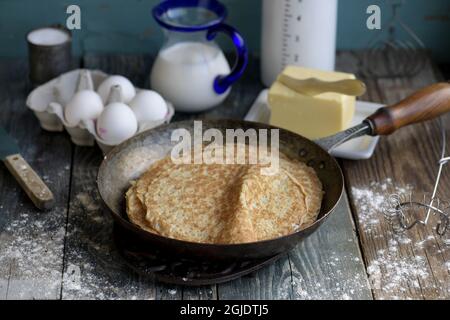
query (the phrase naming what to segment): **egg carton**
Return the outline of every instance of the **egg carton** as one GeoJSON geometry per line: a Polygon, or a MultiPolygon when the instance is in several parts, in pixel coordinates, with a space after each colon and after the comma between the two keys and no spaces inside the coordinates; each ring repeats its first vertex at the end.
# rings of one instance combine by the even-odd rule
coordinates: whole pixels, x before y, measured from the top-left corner
{"type": "MultiPolygon", "coordinates": [[[[64,108],[69,102],[76,92],[85,89],[91,89],[96,90],[103,81],[111,75],[98,70],[82,69],[77,69],[63,74],[56,78],[34,89],[28,96],[26,102],[27,107],[30,108],[38,119],[41,127],[45,130],[55,132],[61,132],[65,130],[68,132],[74,144],[81,146],[93,146],[96,142],[104,153],[106,153],[115,146],[108,143],[100,138],[96,131],[96,120],[81,121],[77,126],[71,126],[66,120],[64,114],[64,108]]],[[[171,103],[166,100],[168,112],[162,120],[139,122],[138,129],[135,135],[168,122],[169,123],[174,114],[174,109],[171,103]]],[[[107,102],[109,103],[122,100],[120,91],[113,87],[107,102]]],[[[136,93],[144,89],[135,88],[136,93]]]]}

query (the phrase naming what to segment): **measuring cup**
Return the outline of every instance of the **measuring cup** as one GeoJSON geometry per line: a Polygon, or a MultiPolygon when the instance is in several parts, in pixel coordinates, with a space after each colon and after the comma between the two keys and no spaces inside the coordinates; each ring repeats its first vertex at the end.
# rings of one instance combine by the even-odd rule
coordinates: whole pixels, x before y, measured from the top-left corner
{"type": "Polygon", "coordinates": [[[242,76],[248,60],[247,51],[242,36],[232,27],[224,23],[227,12],[223,4],[215,0],[171,0],[162,2],[153,9],[153,16],[157,23],[163,28],[165,36],[165,42],[160,50],[152,68],[150,79],[151,87],[174,105],[176,111],[191,112],[199,112],[215,106],[222,102],[229,93],[231,85],[242,76]],[[215,37],[219,32],[223,32],[230,37],[236,49],[237,55],[236,61],[232,69],[230,67],[222,51],[214,41],[215,37]]]}
{"type": "Polygon", "coordinates": [[[261,50],[261,75],[262,81],[268,88],[287,65],[296,65],[310,68],[333,71],[335,66],[337,12],[338,0],[263,0],[262,7],[261,50]]]}

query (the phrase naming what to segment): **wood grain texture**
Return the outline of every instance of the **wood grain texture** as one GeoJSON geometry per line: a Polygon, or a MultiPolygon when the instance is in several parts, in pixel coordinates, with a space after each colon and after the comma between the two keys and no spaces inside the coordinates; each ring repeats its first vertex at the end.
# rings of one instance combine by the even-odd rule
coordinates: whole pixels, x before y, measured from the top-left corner
{"type": "MultiPolygon", "coordinates": [[[[390,136],[382,137],[373,157],[365,161],[343,161],[345,175],[354,214],[356,219],[364,256],[374,293],[375,299],[448,299],[450,295],[448,262],[450,257],[449,248],[444,239],[437,237],[431,228],[418,227],[400,236],[393,233],[392,226],[383,218],[382,207],[388,194],[412,191],[414,197],[421,199],[423,193],[431,193],[436,174],[441,145],[438,120],[433,120],[425,123],[410,126],[400,129],[390,136]],[[366,194],[368,199],[362,199],[361,194],[366,194]]],[[[361,99],[391,104],[404,98],[415,90],[442,80],[426,55],[425,68],[418,74],[411,78],[377,79],[365,79],[369,92],[361,99]]],[[[343,53],[337,58],[339,70],[354,72],[358,65],[358,54],[343,53]]],[[[447,167],[443,173],[438,195],[445,199],[450,190],[450,178],[447,167]]],[[[445,116],[445,123],[450,119],[445,116]]]]}
{"type": "Polygon", "coordinates": [[[217,291],[217,286],[201,286],[199,287],[184,287],[182,292],[182,296],[183,300],[215,300],[218,298],[217,291]]]}
{"type": "Polygon", "coordinates": [[[37,119],[25,106],[25,99],[31,89],[27,79],[27,65],[24,58],[20,60],[0,60],[0,125],[4,126],[11,137],[16,140],[23,156],[51,189],[58,190],[54,208],[46,212],[39,212],[3,164],[0,165],[0,297],[7,299],[60,299],[62,274],[64,238],[68,196],[72,147],[67,135],[58,133],[48,133],[40,129],[37,119]]]}
{"type": "Polygon", "coordinates": [[[218,298],[222,300],[228,299],[235,300],[247,299],[251,300],[270,299],[287,300],[293,298],[291,279],[291,271],[289,259],[286,254],[284,257],[266,267],[263,268],[249,275],[245,276],[233,281],[218,285],[218,298]]]}
{"type": "Polygon", "coordinates": [[[74,156],[72,169],[71,190],[67,226],[67,232],[64,252],[64,280],[62,290],[62,299],[154,299],[156,294],[153,282],[142,278],[130,270],[125,264],[114,246],[112,230],[113,224],[108,212],[102,210],[101,202],[96,185],[96,178],[99,165],[103,158],[98,147],[80,147],[76,146],[74,152],[74,156]]]}
{"type": "Polygon", "coordinates": [[[365,300],[373,299],[359,247],[358,240],[348,203],[346,194],[344,194],[335,211],[319,229],[289,254],[292,272],[293,299],[316,299],[365,300]]]}

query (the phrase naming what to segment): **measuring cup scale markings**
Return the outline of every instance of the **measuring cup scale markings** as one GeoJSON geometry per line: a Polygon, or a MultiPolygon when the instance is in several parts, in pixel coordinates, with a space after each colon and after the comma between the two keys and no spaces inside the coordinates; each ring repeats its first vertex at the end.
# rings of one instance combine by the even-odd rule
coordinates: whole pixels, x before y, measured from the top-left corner
{"type": "Polygon", "coordinates": [[[199,112],[215,106],[222,102],[229,93],[231,85],[242,75],[248,60],[246,47],[240,34],[232,27],[223,23],[226,16],[226,9],[222,4],[215,0],[200,1],[196,0],[172,0],[163,2],[153,9],[153,15],[158,24],[164,28],[166,40],[157,57],[153,66],[150,79],[152,88],[160,93],[168,100],[174,104],[176,110],[188,112],[199,112]],[[214,40],[219,31],[227,34],[232,40],[237,52],[237,61],[231,69],[221,49],[215,44],[214,40]]]}
{"type": "Polygon", "coordinates": [[[262,81],[268,88],[287,65],[294,65],[330,71],[334,70],[335,64],[336,31],[337,19],[337,0],[263,0],[262,7],[261,50],[261,73],[262,81]]]}

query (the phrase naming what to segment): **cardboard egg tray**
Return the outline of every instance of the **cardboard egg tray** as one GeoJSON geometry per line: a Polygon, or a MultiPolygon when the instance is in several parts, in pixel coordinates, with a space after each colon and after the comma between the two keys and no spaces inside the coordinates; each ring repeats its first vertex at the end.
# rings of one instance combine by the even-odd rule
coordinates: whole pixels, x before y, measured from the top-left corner
{"type": "MultiPolygon", "coordinates": [[[[76,126],[69,126],[64,117],[64,108],[79,88],[88,87],[83,81],[90,81],[93,86],[93,90],[97,90],[98,86],[110,75],[98,70],[81,69],[77,69],[63,74],[56,78],[34,89],[27,97],[26,104],[34,113],[38,119],[42,128],[47,131],[60,132],[66,130],[75,144],[82,146],[93,146],[96,142],[105,154],[108,151],[115,146],[109,144],[104,141],[97,135],[95,127],[95,120],[83,121],[76,126]]],[[[137,134],[146,130],[156,127],[165,123],[169,123],[174,113],[174,107],[166,100],[168,111],[165,118],[157,121],[148,121],[139,124],[137,134]]],[[[137,92],[143,89],[135,88],[137,92]]]]}

